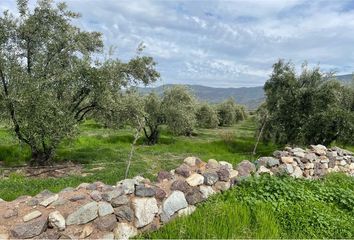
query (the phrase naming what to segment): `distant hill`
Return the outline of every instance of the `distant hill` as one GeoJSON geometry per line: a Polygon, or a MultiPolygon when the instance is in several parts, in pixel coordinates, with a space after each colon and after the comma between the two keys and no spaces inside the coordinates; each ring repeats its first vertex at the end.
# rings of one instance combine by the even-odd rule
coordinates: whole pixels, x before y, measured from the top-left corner
{"type": "MultiPolygon", "coordinates": [[[[223,101],[231,97],[233,97],[238,104],[244,105],[250,110],[254,110],[264,101],[265,97],[263,86],[255,87],[229,88],[217,88],[198,85],[186,85],[195,95],[199,100],[214,103],[218,103],[223,101]]],[[[147,94],[151,92],[155,92],[160,95],[163,93],[164,88],[168,88],[174,85],[172,84],[168,84],[154,88],[145,87],[147,88],[138,88],[138,91],[144,94],[147,94]]],[[[343,75],[337,76],[337,79],[345,83],[349,83],[352,79],[352,74],[343,75]]]]}

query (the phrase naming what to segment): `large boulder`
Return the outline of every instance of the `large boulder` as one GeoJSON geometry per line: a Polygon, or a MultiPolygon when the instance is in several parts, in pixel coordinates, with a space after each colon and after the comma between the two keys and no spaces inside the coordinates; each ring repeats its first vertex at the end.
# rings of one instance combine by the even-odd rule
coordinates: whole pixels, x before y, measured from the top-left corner
{"type": "Polygon", "coordinates": [[[204,182],[204,177],[202,175],[195,173],[193,174],[189,177],[186,180],[186,181],[189,185],[193,187],[196,186],[202,185],[204,182]]]}
{"type": "Polygon", "coordinates": [[[184,164],[182,164],[182,165],[175,169],[175,173],[184,177],[189,177],[191,174],[191,169],[188,165],[184,164]]]}
{"type": "Polygon", "coordinates": [[[158,209],[157,202],[155,198],[135,198],[132,200],[132,204],[134,208],[135,212],[135,218],[136,216],[135,223],[135,227],[140,228],[145,226],[149,224],[153,221],[155,215],[158,211],[158,209]]]}
{"type": "Polygon", "coordinates": [[[206,198],[204,198],[202,193],[200,192],[198,188],[193,188],[193,190],[191,192],[187,193],[185,197],[188,203],[188,204],[193,205],[197,204],[197,203],[201,202],[206,198]]]}
{"type": "Polygon", "coordinates": [[[66,225],[65,220],[65,219],[61,214],[59,211],[53,211],[55,212],[51,212],[48,217],[49,222],[50,223],[48,224],[54,228],[56,228],[61,231],[65,230],[66,225]]]}
{"type": "Polygon", "coordinates": [[[192,189],[192,187],[184,180],[177,180],[173,182],[170,188],[173,191],[177,190],[178,191],[182,191],[180,192],[186,193],[190,192],[192,189]]]}
{"type": "Polygon", "coordinates": [[[83,224],[87,223],[93,220],[98,217],[98,206],[97,202],[91,202],[82,206],[68,216],[66,220],[66,225],[72,225],[77,224],[75,225],[83,224]]]}
{"type": "Polygon", "coordinates": [[[105,217],[103,216],[109,215],[113,213],[114,213],[114,209],[113,209],[112,205],[107,202],[99,202],[98,205],[98,215],[101,217],[105,217]]]}
{"type": "Polygon", "coordinates": [[[211,186],[215,184],[219,179],[218,174],[215,172],[207,172],[203,174],[204,178],[204,184],[211,186]]]}

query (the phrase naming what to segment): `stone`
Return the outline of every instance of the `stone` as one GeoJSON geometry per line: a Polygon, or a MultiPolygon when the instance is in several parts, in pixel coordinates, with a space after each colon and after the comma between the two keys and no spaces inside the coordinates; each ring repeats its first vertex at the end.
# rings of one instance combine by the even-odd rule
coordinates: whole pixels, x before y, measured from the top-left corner
{"type": "Polygon", "coordinates": [[[31,198],[31,199],[26,202],[26,204],[29,206],[33,206],[31,207],[36,206],[39,204],[39,200],[36,198],[31,198]]]}
{"type": "Polygon", "coordinates": [[[36,210],[34,211],[33,211],[29,213],[23,217],[23,221],[26,222],[30,221],[41,216],[43,214],[40,211],[36,210]]]}
{"type": "MultiPolygon", "coordinates": [[[[120,187],[111,191],[106,192],[101,194],[102,199],[105,201],[109,202],[114,198],[116,198],[122,195],[126,192],[122,187],[120,187]]],[[[134,191],[134,189],[133,189],[131,193],[135,192],[134,191]]]]}
{"type": "Polygon", "coordinates": [[[303,151],[294,151],[293,154],[296,158],[297,157],[301,158],[305,157],[305,152],[303,151]]]}
{"type": "Polygon", "coordinates": [[[290,154],[286,151],[281,151],[277,150],[273,152],[273,156],[277,158],[281,158],[282,157],[287,156],[290,154]]]}
{"type": "Polygon", "coordinates": [[[44,198],[49,197],[55,194],[50,191],[46,189],[44,190],[35,196],[35,197],[40,198],[44,198]]]}
{"type": "Polygon", "coordinates": [[[132,238],[137,235],[138,235],[138,233],[137,229],[133,226],[129,224],[125,223],[118,223],[116,227],[113,232],[114,234],[114,238],[116,239],[125,240],[129,240],[127,239],[132,238]]]}
{"type": "Polygon", "coordinates": [[[164,190],[158,187],[156,187],[155,190],[155,198],[161,201],[165,198],[167,194],[166,193],[164,190]]]}
{"type": "Polygon", "coordinates": [[[87,183],[82,183],[77,187],[76,188],[77,190],[82,189],[86,189],[88,185],[89,186],[91,184],[87,183]]]}
{"type": "Polygon", "coordinates": [[[231,163],[224,161],[219,161],[219,165],[226,167],[226,169],[230,170],[229,171],[233,170],[233,167],[231,163]]]}
{"type": "Polygon", "coordinates": [[[109,191],[113,191],[115,188],[113,186],[104,184],[101,186],[101,191],[105,192],[109,191]]]}
{"type": "Polygon", "coordinates": [[[187,207],[178,211],[177,214],[180,217],[184,216],[188,216],[192,214],[196,209],[196,207],[192,205],[191,205],[187,207]]]}
{"type": "Polygon", "coordinates": [[[51,204],[52,207],[55,207],[64,205],[69,201],[67,199],[59,198],[59,199],[51,204]]]}
{"type": "Polygon", "coordinates": [[[100,217],[94,220],[94,224],[97,228],[98,230],[103,231],[113,231],[117,223],[117,220],[115,215],[113,214],[109,215],[108,215],[101,217],[100,217]]]}
{"type": "Polygon", "coordinates": [[[40,201],[40,205],[44,206],[45,207],[49,206],[49,205],[57,200],[58,200],[59,196],[60,195],[56,194],[52,196],[50,196],[50,197],[46,199],[41,202],[40,201]]]}
{"type": "Polygon", "coordinates": [[[149,224],[153,221],[155,214],[159,213],[158,212],[158,209],[157,202],[155,198],[135,198],[132,200],[132,204],[134,208],[135,212],[135,227],[140,228],[145,226],[149,224]]]}
{"type": "Polygon", "coordinates": [[[177,180],[173,182],[170,188],[173,191],[177,190],[182,192],[184,193],[188,193],[192,189],[191,187],[186,181],[182,180],[177,180]]]}
{"type": "Polygon", "coordinates": [[[294,162],[294,161],[293,157],[281,157],[281,162],[286,164],[290,164],[294,162]]]}
{"type": "Polygon", "coordinates": [[[320,155],[326,155],[327,151],[327,148],[324,146],[319,144],[317,145],[310,145],[310,147],[313,151],[315,154],[320,155]]]}
{"type": "Polygon", "coordinates": [[[179,210],[187,207],[188,205],[187,201],[183,192],[179,191],[173,191],[171,194],[163,203],[162,209],[163,213],[165,219],[161,219],[167,221],[173,214],[179,210]]]}
{"type": "Polygon", "coordinates": [[[105,233],[102,237],[103,240],[114,240],[114,233],[110,233],[112,232],[108,233],[105,233]]]}
{"type": "Polygon", "coordinates": [[[1,198],[0,199],[0,203],[4,202],[6,201],[1,198]]]}
{"type": "Polygon", "coordinates": [[[307,169],[313,169],[314,167],[314,163],[310,162],[309,162],[305,164],[304,163],[304,168],[307,169]]]}
{"type": "Polygon", "coordinates": [[[279,160],[273,157],[263,157],[259,158],[256,162],[256,164],[259,168],[261,166],[268,167],[272,167],[276,166],[280,164],[279,160]]]}
{"type": "Polygon", "coordinates": [[[98,202],[102,200],[102,197],[100,192],[96,190],[95,190],[90,193],[90,197],[95,201],[98,202]]]}
{"type": "Polygon", "coordinates": [[[79,238],[82,239],[89,237],[93,232],[94,230],[92,226],[90,225],[85,225],[83,228],[79,238]]]}
{"type": "Polygon", "coordinates": [[[10,238],[9,234],[8,233],[4,233],[0,232],[0,240],[9,240],[10,238]]]}
{"type": "Polygon", "coordinates": [[[97,202],[90,202],[82,206],[68,216],[66,220],[66,224],[69,226],[70,225],[74,225],[74,224],[78,225],[87,223],[93,220],[98,217],[98,206],[97,202]]]}
{"type": "Polygon", "coordinates": [[[197,162],[201,160],[195,157],[188,157],[186,158],[185,158],[183,162],[189,166],[194,167],[199,163],[197,162]]]}
{"type": "Polygon", "coordinates": [[[72,187],[69,187],[65,188],[58,193],[63,193],[72,192],[76,190],[76,189],[72,187]]]}
{"type": "Polygon", "coordinates": [[[211,186],[217,182],[219,180],[218,175],[217,173],[211,172],[207,172],[203,174],[204,178],[204,184],[211,186]]]}
{"type": "Polygon", "coordinates": [[[285,164],[284,167],[285,167],[284,170],[285,170],[287,174],[292,174],[294,171],[294,167],[290,164],[285,164]]]}
{"type": "Polygon", "coordinates": [[[294,169],[294,172],[290,175],[296,178],[300,178],[303,177],[303,173],[300,167],[296,166],[294,169]]]}
{"type": "Polygon", "coordinates": [[[61,231],[65,230],[66,225],[65,220],[65,219],[61,214],[59,211],[54,211],[49,214],[48,218],[50,226],[56,228],[61,231]]]}
{"type": "Polygon", "coordinates": [[[122,205],[125,205],[129,203],[129,197],[126,196],[128,195],[124,195],[120,196],[111,200],[111,205],[114,207],[118,207],[122,205]]]}
{"type": "Polygon", "coordinates": [[[186,180],[186,181],[190,186],[195,187],[193,186],[198,186],[204,183],[204,177],[202,175],[195,173],[193,174],[189,177],[186,180]]]}
{"type": "Polygon", "coordinates": [[[134,217],[134,213],[132,209],[130,207],[126,206],[121,206],[117,208],[114,208],[114,212],[119,221],[125,221],[132,222],[134,217]]]}
{"type": "Polygon", "coordinates": [[[97,190],[97,185],[95,184],[88,184],[90,185],[86,186],[86,190],[93,191],[93,190],[97,190]]]}
{"type": "Polygon", "coordinates": [[[44,232],[47,228],[47,218],[42,217],[38,219],[22,224],[15,225],[10,231],[13,238],[20,239],[32,238],[39,235],[44,232]]]}
{"type": "Polygon", "coordinates": [[[115,213],[114,212],[114,210],[111,204],[102,201],[98,203],[98,216],[103,217],[107,215],[115,213]]]}
{"type": "Polygon", "coordinates": [[[216,189],[223,192],[227,190],[231,187],[230,182],[225,182],[219,181],[214,185],[216,189]]]}
{"type": "Polygon", "coordinates": [[[121,181],[118,184],[118,186],[121,186],[123,190],[124,194],[130,194],[134,193],[135,189],[135,185],[139,184],[138,183],[138,181],[134,179],[125,179],[121,181]]]}
{"type": "Polygon", "coordinates": [[[8,209],[8,211],[7,209],[3,215],[4,220],[5,219],[10,219],[8,218],[14,217],[18,215],[18,210],[16,209],[8,209]]]}
{"type": "Polygon", "coordinates": [[[254,164],[246,160],[243,161],[237,165],[236,169],[238,172],[240,177],[246,177],[251,175],[251,173],[256,171],[256,168],[254,164]]]}
{"type": "Polygon", "coordinates": [[[223,165],[223,166],[220,167],[219,170],[217,170],[218,177],[219,181],[229,181],[230,175],[230,173],[228,167],[223,165]]]}
{"type": "Polygon", "coordinates": [[[218,169],[220,166],[218,161],[214,159],[209,159],[207,164],[206,167],[206,168],[211,169],[218,169]]]}
{"type": "Polygon", "coordinates": [[[82,194],[79,194],[75,195],[69,198],[70,201],[74,202],[86,199],[86,195],[82,194]]]}
{"type": "Polygon", "coordinates": [[[312,162],[316,160],[317,158],[316,154],[314,153],[306,153],[304,158],[301,160],[305,163],[308,162],[312,162]]]}
{"type": "Polygon", "coordinates": [[[182,165],[175,169],[175,173],[184,177],[189,177],[191,174],[191,170],[189,166],[185,164],[182,164],[182,165]]]}
{"type": "Polygon", "coordinates": [[[146,187],[146,186],[142,184],[135,186],[135,195],[141,197],[151,197],[155,196],[155,192],[156,193],[154,189],[150,187],[146,187]]]}
{"type": "Polygon", "coordinates": [[[158,182],[161,182],[165,180],[172,180],[173,178],[173,174],[167,171],[160,171],[158,174],[157,178],[158,182]]]}
{"type": "Polygon", "coordinates": [[[198,188],[194,188],[191,192],[188,192],[185,196],[186,199],[188,204],[193,205],[197,204],[197,203],[201,202],[206,198],[203,198],[203,196],[201,192],[200,192],[198,188]]]}
{"type": "Polygon", "coordinates": [[[270,169],[269,169],[264,166],[260,166],[258,170],[257,171],[258,174],[260,175],[264,174],[268,174],[273,175],[273,174],[270,169]]]}
{"type": "Polygon", "coordinates": [[[230,173],[230,180],[232,178],[236,178],[238,175],[238,171],[236,170],[231,170],[230,173]]]}
{"type": "Polygon", "coordinates": [[[211,186],[200,186],[199,189],[202,194],[203,199],[207,199],[210,196],[216,193],[211,186]]]}

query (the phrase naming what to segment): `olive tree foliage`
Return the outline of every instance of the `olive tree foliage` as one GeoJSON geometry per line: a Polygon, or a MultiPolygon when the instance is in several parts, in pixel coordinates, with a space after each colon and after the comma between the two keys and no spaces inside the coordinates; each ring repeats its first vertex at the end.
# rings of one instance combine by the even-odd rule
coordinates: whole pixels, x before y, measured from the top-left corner
{"type": "Polygon", "coordinates": [[[218,127],[219,123],[218,114],[215,106],[213,106],[207,103],[202,103],[197,107],[196,116],[197,126],[203,128],[214,128],[218,127]]]}
{"type": "Polygon", "coordinates": [[[221,103],[217,106],[218,117],[219,121],[219,126],[230,126],[236,123],[245,119],[246,118],[246,114],[245,109],[244,107],[237,104],[236,103],[233,99],[234,98],[229,98],[229,99],[221,103]]]}
{"type": "Polygon", "coordinates": [[[162,111],[162,99],[155,93],[151,93],[145,97],[144,100],[144,113],[145,127],[143,128],[145,136],[149,145],[152,145],[157,143],[159,138],[161,125],[165,123],[165,117],[163,112],[162,111]]]}
{"type": "Polygon", "coordinates": [[[184,135],[189,136],[191,135],[196,124],[196,101],[194,97],[191,93],[185,86],[181,86],[177,85],[164,91],[162,102],[162,110],[165,116],[166,124],[168,128],[173,134],[178,135],[184,135]]]}
{"type": "Polygon", "coordinates": [[[50,0],[40,0],[32,11],[28,10],[27,0],[17,0],[19,14],[14,15],[6,10],[0,17],[0,96],[1,116],[10,120],[15,134],[19,140],[29,146],[32,154],[30,164],[46,165],[52,158],[58,145],[63,138],[74,135],[77,124],[94,111],[103,110],[117,102],[122,88],[138,82],[147,84],[155,80],[159,76],[155,69],[155,63],[152,58],[144,56],[136,56],[127,63],[116,59],[108,59],[104,61],[93,60],[94,56],[103,52],[103,41],[100,33],[84,31],[73,25],[71,21],[80,15],[68,10],[64,2],[54,6],[50,0]]]}
{"type": "Polygon", "coordinates": [[[353,105],[352,91],[346,86],[341,85],[332,74],[326,74],[321,72],[319,67],[309,68],[306,63],[302,65],[302,73],[297,76],[294,65],[290,62],[279,61],[273,65],[273,72],[264,87],[266,95],[266,102],[262,109],[263,115],[267,117],[263,139],[272,140],[278,143],[299,144],[322,144],[327,145],[336,140],[347,142],[354,141],[348,135],[353,136],[353,105]]]}

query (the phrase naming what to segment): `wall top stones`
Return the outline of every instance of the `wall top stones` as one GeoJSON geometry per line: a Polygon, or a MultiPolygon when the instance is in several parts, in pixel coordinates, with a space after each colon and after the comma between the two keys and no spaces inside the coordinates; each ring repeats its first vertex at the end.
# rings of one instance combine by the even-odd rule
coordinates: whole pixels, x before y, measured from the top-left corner
{"type": "Polygon", "coordinates": [[[171,171],[161,171],[158,175],[156,184],[140,176],[130,179],[126,179],[119,182],[114,186],[107,185],[101,182],[89,183],[82,183],[76,188],[67,188],[56,194],[50,192],[46,190],[33,197],[29,196],[22,196],[11,202],[7,202],[0,199],[0,239],[21,238],[53,239],[66,238],[71,239],[84,238],[127,239],[143,232],[156,230],[164,224],[176,217],[192,214],[196,205],[214,194],[222,192],[227,190],[241,180],[252,175],[268,174],[273,175],[289,175],[295,178],[304,178],[309,179],[318,178],[330,172],[343,172],[354,177],[354,156],[351,152],[335,147],[328,149],[321,145],[312,145],[307,149],[286,147],[283,151],[275,151],[271,157],[262,157],[253,163],[245,160],[235,166],[227,162],[211,159],[206,163],[196,157],[187,157],[181,166],[171,171]]]}

